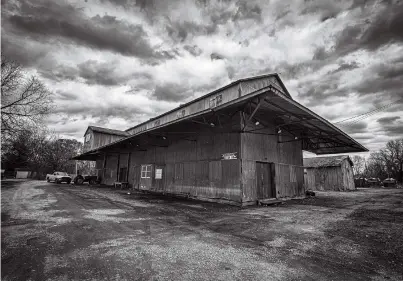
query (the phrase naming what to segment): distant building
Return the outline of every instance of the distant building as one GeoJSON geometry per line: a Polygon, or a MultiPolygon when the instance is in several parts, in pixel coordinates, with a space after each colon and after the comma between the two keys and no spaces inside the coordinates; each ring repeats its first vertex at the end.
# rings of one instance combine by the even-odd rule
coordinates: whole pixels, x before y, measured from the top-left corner
{"type": "Polygon", "coordinates": [[[29,177],[31,172],[30,173],[29,169],[25,168],[16,168],[15,171],[15,178],[18,179],[25,179],[29,177]]]}
{"type": "Polygon", "coordinates": [[[324,157],[306,158],[303,159],[304,167],[304,174],[305,188],[312,190],[320,190],[324,191],[329,190],[342,191],[351,190],[355,190],[355,186],[353,172],[353,163],[349,156],[345,155],[333,156],[324,157]]]}
{"type": "Polygon", "coordinates": [[[306,150],[317,154],[329,154],[368,151],[364,147],[338,128],[294,100],[277,74],[270,74],[261,76],[241,79],[140,124],[123,131],[113,130],[90,126],[85,133],[84,153],[73,159],[96,161],[96,167],[102,184],[110,185],[118,181],[126,181],[134,189],[171,194],[179,194],[199,199],[239,205],[257,204],[259,200],[300,197],[305,196],[303,160],[302,151],[306,150]]]}

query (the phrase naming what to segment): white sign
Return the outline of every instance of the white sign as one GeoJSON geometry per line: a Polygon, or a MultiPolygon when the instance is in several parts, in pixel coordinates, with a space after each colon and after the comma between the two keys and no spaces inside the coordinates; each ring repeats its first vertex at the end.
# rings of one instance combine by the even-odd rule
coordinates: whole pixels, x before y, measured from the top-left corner
{"type": "Polygon", "coordinates": [[[155,179],[162,179],[162,169],[156,169],[155,172],[155,179]]]}
{"type": "Polygon", "coordinates": [[[228,160],[237,159],[237,152],[232,152],[234,153],[226,153],[222,154],[222,160],[228,160]]]}

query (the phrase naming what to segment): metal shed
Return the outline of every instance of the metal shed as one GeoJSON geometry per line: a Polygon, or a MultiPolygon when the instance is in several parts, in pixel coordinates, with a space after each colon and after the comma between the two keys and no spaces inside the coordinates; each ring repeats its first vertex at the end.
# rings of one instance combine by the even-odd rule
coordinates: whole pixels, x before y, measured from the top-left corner
{"type": "Polygon", "coordinates": [[[304,158],[304,179],[306,188],[312,190],[333,190],[340,191],[355,190],[355,187],[353,171],[353,163],[348,155],[342,155],[338,156],[319,157],[311,158],[304,158]]]}

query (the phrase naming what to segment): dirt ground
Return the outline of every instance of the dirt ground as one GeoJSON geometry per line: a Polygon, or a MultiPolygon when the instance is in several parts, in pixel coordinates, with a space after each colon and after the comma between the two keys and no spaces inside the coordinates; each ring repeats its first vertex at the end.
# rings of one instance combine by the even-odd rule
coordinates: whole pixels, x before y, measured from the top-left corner
{"type": "Polygon", "coordinates": [[[3,181],[1,187],[2,257],[1,280],[403,280],[403,189],[360,189],[354,192],[319,192],[316,197],[302,200],[292,200],[277,207],[249,207],[243,209],[236,207],[140,193],[128,194],[107,188],[53,184],[40,181],[3,181]]]}

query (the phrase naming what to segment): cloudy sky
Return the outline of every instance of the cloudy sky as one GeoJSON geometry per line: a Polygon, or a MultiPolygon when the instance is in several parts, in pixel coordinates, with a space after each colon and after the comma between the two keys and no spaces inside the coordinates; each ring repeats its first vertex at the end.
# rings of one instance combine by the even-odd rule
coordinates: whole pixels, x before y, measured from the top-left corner
{"type": "Polygon", "coordinates": [[[389,140],[403,137],[403,5],[402,1],[375,1],[355,0],[351,1],[299,0],[294,1],[274,0],[247,1],[211,0],[151,0],[143,0],[17,1],[2,1],[2,53],[24,65],[29,71],[40,77],[55,94],[54,114],[48,119],[48,126],[62,136],[81,140],[86,127],[91,124],[117,129],[126,129],[239,78],[275,72],[279,73],[293,98],[330,121],[337,122],[382,107],[378,113],[340,123],[343,129],[371,150],[377,150],[389,140]]]}

